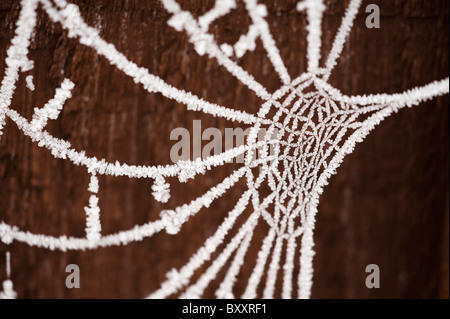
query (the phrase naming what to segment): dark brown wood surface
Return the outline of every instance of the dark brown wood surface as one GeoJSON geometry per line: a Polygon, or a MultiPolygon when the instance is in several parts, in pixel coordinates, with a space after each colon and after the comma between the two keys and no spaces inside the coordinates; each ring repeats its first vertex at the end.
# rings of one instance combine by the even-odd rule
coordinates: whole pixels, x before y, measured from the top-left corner
{"type": "MultiPolygon", "coordinates": [[[[313,298],[448,298],[449,156],[449,112],[448,95],[411,108],[406,108],[384,121],[346,159],[321,196],[315,236],[316,246],[313,298]],[[367,289],[365,267],[373,262],[381,268],[381,289],[367,289]]],[[[146,165],[170,163],[170,131],[176,127],[192,128],[193,119],[202,119],[202,127],[236,127],[235,123],[186,110],[185,106],[156,94],[150,94],[88,48],[67,37],[60,25],[54,23],[39,8],[38,25],[32,41],[30,55],[35,62],[34,70],[21,74],[11,107],[30,119],[34,107],[40,107],[48,101],[64,77],[69,77],[76,85],[72,99],[68,101],[58,119],[46,126],[53,135],[70,141],[75,148],[107,160],[146,165]],[[36,90],[32,92],[25,87],[25,76],[33,73],[36,90]]],[[[189,221],[175,237],[163,233],[127,246],[85,251],[62,252],[30,247],[24,244],[0,245],[0,279],[4,278],[4,252],[8,250],[12,253],[12,276],[19,298],[141,298],[155,290],[171,268],[182,266],[214,231],[245,188],[244,182],[189,221]],[[79,264],[81,272],[81,289],[65,288],[65,266],[71,263],[79,264]]],[[[394,93],[448,77],[449,1],[401,0],[365,0],[331,79],[331,84],[347,94],[394,93]],[[379,4],[381,14],[381,29],[366,29],[364,8],[371,3],[379,4]]],[[[167,25],[169,16],[158,1],[76,1],[87,23],[100,29],[102,37],[113,44],[130,59],[175,86],[192,92],[212,102],[231,107],[242,105],[248,113],[256,113],[262,102],[214,60],[196,54],[184,33],[177,32],[167,25]]],[[[0,219],[30,232],[84,237],[88,176],[84,169],[52,157],[50,152],[35,145],[9,119],[0,140],[0,219]]],[[[100,176],[100,199],[102,230],[104,234],[126,229],[156,218],[163,207],[173,207],[191,200],[227,176],[236,165],[228,165],[183,184],[170,179],[172,197],[167,205],[155,202],[151,195],[151,181],[100,176]]],[[[306,68],[306,15],[295,10],[296,1],[264,1],[269,11],[268,21],[278,47],[291,76],[298,76],[306,68]]],[[[263,50],[261,42],[257,42],[257,49],[240,59],[239,64],[272,92],[281,85],[263,50]]],[[[233,43],[248,29],[249,19],[241,3],[233,14],[215,21],[210,30],[219,42],[233,43]]],[[[6,51],[13,35],[20,7],[19,1],[0,1],[0,75],[4,75],[6,51]]],[[[323,22],[323,57],[328,53],[348,1],[329,0],[323,22]]],[[[236,287],[239,296],[254,265],[258,244],[249,253],[236,287]]],[[[213,6],[211,1],[183,1],[183,7],[198,16],[213,6]]],[[[259,227],[255,238],[260,240],[268,229],[259,227]]],[[[207,296],[212,297],[215,289],[207,289],[207,296]]],[[[280,286],[275,295],[280,298],[280,286]]]]}

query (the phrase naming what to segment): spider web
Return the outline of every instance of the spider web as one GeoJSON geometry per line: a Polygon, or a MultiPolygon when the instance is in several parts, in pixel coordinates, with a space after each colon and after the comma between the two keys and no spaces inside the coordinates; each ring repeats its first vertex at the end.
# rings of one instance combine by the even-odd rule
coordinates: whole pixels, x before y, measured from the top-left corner
{"type": "MultiPolygon", "coordinates": [[[[58,237],[32,233],[2,222],[0,226],[0,237],[5,245],[17,241],[33,246],[62,250],[80,250],[128,244],[164,231],[175,235],[190,218],[222,196],[240,180],[245,180],[247,187],[221,224],[182,268],[170,270],[158,289],[147,297],[162,298],[177,294],[182,298],[199,298],[226,263],[231,262],[216,293],[217,298],[255,298],[265,270],[267,275],[262,298],[273,298],[278,274],[282,272],[282,298],[293,298],[296,285],[298,298],[310,298],[313,270],[313,232],[319,197],[330,176],[334,174],[346,155],[352,152],[356,144],[362,141],[374,127],[394,112],[447,93],[449,89],[449,78],[397,94],[381,94],[362,96],[346,96],[327,82],[347,39],[362,0],[351,0],[344,16],[324,65],[320,65],[322,15],[325,9],[323,1],[307,0],[298,3],[297,10],[307,12],[307,71],[294,79],[290,77],[269,30],[266,7],[255,0],[244,0],[251,22],[249,29],[235,44],[218,45],[208,30],[211,23],[236,8],[235,1],[217,0],[213,8],[197,19],[173,0],[161,0],[165,9],[172,15],[168,24],[176,30],[187,34],[197,53],[214,59],[242,83],[264,101],[256,115],[206,101],[190,92],[178,89],[129,60],[112,45],[101,38],[97,29],[86,24],[80,14],[78,7],[63,0],[21,0],[22,6],[14,38],[7,52],[6,69],[0,88],[0,136],[7,117],[13,121],[22,132],[41,147],[48,149],[55,158],[67,159],[76,165],[84,166],[91,176],[88,189],[91,194],[86,211],[86,238],[78,238],[63,236],[58,237]],[[247,142],[243,145],[203,159],[183,160],[171,165],[143,166],[114,163],[87,156],[84,151],[75,151],[67,141],[56,138],[44,129],[48,120],[58,118],[75,85],[70,79],[64,79],[52,98],[41,108],[35,108],[31,122],[9,107],[19,74],[33,68],[33,62],[27,58],[32,33],[36,25],[36,11],[39,4],[53,21],[61,24],[68,32],[68,36],[93,49],[149,92],[158,92],[167,98],[184,104],[188,110],[201,112],[251,126],[247,142]],[[242,154],[245,159],[244,165],[199,197],[174,209],[161,211],[159,219],[112,234],[102,234],[97,193],[99,188],[97,175],[125,176],[131,178],[143,178],[155,180],[152,188],[155,199],[164,203],[170,198],[170,187],[165,178],[175,177],[184,182],[232,160],[242,154]],[[268,57],[283,85],[273,93],[269,92],[230,57],[240,58],[248,51],[254,51],[256,39],[260,39],[268,57]],[[235,296],[233,288],[245,257],[252,245],[258,249],[256,264],[248,279],[246,288],[242,296],[235,296]],[[254,231],[258,223],[266,223],[270,229],[261,244],[252,243],[254,231]],[[245,209],[252,210],[233,237],[224,239],[245,209]],[[208,261],[212,262],[196,281],[192,282],[193,273],[208,261]],[[261,198],[259,190],[264,182],[271,188],[267,196],[261,198]],[[294,280],[294,258],[299,259],[300,271],[294,280]],[[257,136],[262,127],[268,132],[263,140],[258,141],[257,136]],[[253,155],[257,150],[261,151],[257,158],[253,155]],[[268,154],[272,145],[274,154],[268,154]],[[219,255],[212,261],[213,254],[219,255]]],[[[30,75],[25,79],[29,90],[35,89],[30,75]]]]}

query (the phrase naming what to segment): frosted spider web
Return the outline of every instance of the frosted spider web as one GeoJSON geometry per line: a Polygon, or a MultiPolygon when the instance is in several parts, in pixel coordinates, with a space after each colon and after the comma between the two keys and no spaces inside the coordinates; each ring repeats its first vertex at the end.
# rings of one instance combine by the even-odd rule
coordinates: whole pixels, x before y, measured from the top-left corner
{"type": "MultiPolygon", "coordinates": [[[[220,298],[255,298],[266,268],[267,274],[262,298],[273,298],[278,273],[282,272],[282,298],[293,298],[295,286],[297,298],[310,298],[313,273],[313,233],[319,197],[330,176],[334,174],[346,155],[352,152],[356,144],[362,141],[376,125],[401,108],[409,107],[449,92],[449,78],[397,94],[382,94],[359,96],[348,96],[331,86],[327,81],[341,53],[361,4],[361,0],[351,0],[345,13],[325,63],[320,66],[321,36],[321,25],[325,4],[319,0],[305,0],[298,3],[297,10],[307,12],[307,71],[293,80],[287,72],[266,21],[266,7],[255,0],[245,0],[245,7],[251,19],[249,30],[234,44],[218,45],[208,30],[211,23],[236,8],[235,1],[217,0],[213,8],[197,19],[173,0],[161,0],[164,7],[172,16],[167,23],[176,30],[187,34],[197,53],[214,59],[229,72],[264,101],[256,114],[211,103],[191,93],[171,86],[162,79],[129,60],[112,45],[101,38],[97,29],[86,24],[80,14],[78,7],[63,0],[22,0],[15,35],[7,52],[6,69],[0,88],[0,135],[7,116],[21,131],[40,147],[47,148],[55,158],[67,159],[76,165],[84,166],[91,176],[88,189],[91,194],[86,211],[86,238],[36,234],[2,222],[0,226],[0,238],[6,245],[16,241],[53,250],[81,250],[128,244],[164,231],[175,235],[190,218],[222,196],[242,178],[248,186],[218,228],[191,257],[182,268],[170,270],[158,289],[147,297],[162,298],[177,294],[182,298],[200,298],[208,286],[227,262],[231,262],[215,295],[220,298]],[[246,144],[203,159],[183,160],[171,165],[139,166],[88,157],[84,151],[75,151],[67,141],[52,136],[45,129],[48,120],[58,118],[75,85],[69,78],[64,79],[52,98],[42,108],[35,108],[31,122],[9,107],[20,72],[30,71],[35,65],[27,56],[31,37],[36,24],[36,11],[39,4],[53,21],[61,24],[68,32],[68,36],[93,49],[149,92],[158,92],[167,98],[185,105],[188,110],[201,112],[251,126],[246,144]],[[174,209],[160,211],[160,219],[112,234],[102,234],[97,193],[99,188],[97,175],[126,176],[130,178],[143,178],[155,180],[152,188],[155,199],[164,203],[170,198],[170,187],[165,178],[176,177],[183,183],[215,167],[224,165],[240,155],[245,155],[245,164],[199,197],[174,209]],[[268,56],[283,84],[275,93],[270,93],[230,57],[240,58],[248,51],[254,51],[256,39],[260,39],[268,56]],[[256,265],[248,278],[244,293],[240,296],[234,295],[233,288],[250,246],[258,249],[256,265]],[[261,243],[252,243],[252,237],[257,223],[267,223],[270,229],[261,243]],[[251,211],[234,236],[225,242],[226,236],[238,218],[248,207],[251,211]],[[195,282],[191,282],[194,272],[210,260],[210,265],[195,282]],[[259,190],[264,180],[270,186],[270,194],[261,199],[259,190]],[[258,132],[263,127],[269,128],[264,140],[257,141],[258,132]],[[294,280],[294,258],[299,259],[300,271],[294,280]],[[258,158],[253,157],[257,148],[262,152],[258,158]],[[269,154],[270,145],[274,145],[274,154],[269,154]],[[271,132],[276,132],[276,138],[269,138],[271,132]],[[258,176],[253,168],[260,168],[258,176]],[[211,261],[214,253],[219,255],[211,261]]],[[[32,76],[26,76],[26,85],[31,90],[35,89],[32,76]]],[[[9,296],[13,296],[12,287],[8,280],[9,296]]]]}

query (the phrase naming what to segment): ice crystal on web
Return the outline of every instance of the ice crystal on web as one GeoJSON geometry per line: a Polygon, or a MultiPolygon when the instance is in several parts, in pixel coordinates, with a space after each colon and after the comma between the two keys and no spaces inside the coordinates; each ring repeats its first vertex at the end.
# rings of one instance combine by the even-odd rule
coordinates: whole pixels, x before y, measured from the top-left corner
{"type": "MultiPolygon", "coordinates": [[[[325,63],[320,65],[322,18],[325,6],[322,0],[305,0],[298,3],[297,10],[307,12],[307,71],[293,79],[289,75],[269,29],[266,6],[254,0],[244,0],[251,22],[247,32],[236,43],[219,45],[208,31],[211,23],[236,9],[236,1],[217,0],[213,8],[197,19],[174,0],[160,0],[171,17],[167,23],[177,31],[186,33],[198,54],[214,59],[235,77],[264,101],[256,114],[208,102],[192,93],[171,86],[162,79],[131,61],[111,44],[101,38],[97,29],[88,25],[81,16],[78,7],[63,0],[21,0],[22,6],[14,38],[7,52],[6,69],[0,88],[0,136],[7,117],[13,121],[22,132],[41,147],[48,149],[54,157],[68,160],[77,165],[84,166],[91,177],[87,190],[92,193],[86,208],[86,238],[60,237],[32,233],[2,222],[0,226],[0,238],[6,244],[18,241],[34,246],[63,250],[79,250],[126,244],[146,238],[162,231],[175,235],[191,217],[220,198],[241,179],[246,181],[247,188],[216,230],[182,268],[169,270],[166,280],[149,298],[163,298],[177,293],[180,297],[201,297],[208,286],[227,262],[231,260],[224,278],[216,292],[217,298],[255,298],[265,270],[267,275],[262,297],[273,298],[278,274],[282,272],[282,298],[291,298],[295,295],[300,298],[310,298],[313,270],[313,235],[315,219],[320,194],[345,157],[376,126],[387,117],[402,108],[412,106],[449,92],[449,78],[397,94],[382,94],[359,96],[346,96],[327,82],[347,39],[362,0],[351,0],[345,13],[325,63]],[[185,105],[187,110],[200,112],[251,126],[246,144],[203,159],[179,161],[175,164],[163,166],[139,166],[116,162],[111,164],[105,160],[87,156],[84,151],[76,151],[67,141],[53,137],[45,129],[48,120],[57,119],[75,85],[70,79],[64,79],[52,98],[42,108],[35,108],[31,122],[9,107],[20,72],[31,70],[35,64],[28,57],[30,38],[36,25],[36,12],[38,5],[42,7],[49,17],[68,31],[68,36],[91,48],[149,92],[156,92],[185,105]],[[170,187],[165,178],[177,177],[182,183],[217,166],[220,166],[241,155],[245,156],[244,164],[198,198],[175,208],[162,210],[159,219],[113,234],[102,234],[97,194],[99,190],[98,175],[126,176],[130,178],[153,179],[152,194],[156,200],[166,203],[170,197],[170,187]],[[272,94],[233,60],[255,49],[256,39],[260,39],[268,56],[283,85],[272,94]],[[242,296],[235,296],[233,287],[249,249],[258,249],[256,264],[248,279],[246,288],[242,296]],[[257,223],[267,223],[270,229],[261,243],[251,242],[257,223]],[[248,207],[252,211],[233,237],[224,239],[239,217],[248,207]],[[212,262],[196,282],[190,282],[194,273],[206,261],[212,262]],[[259,190],[264,181],[269,185],[270,194],[260,198],[259,190]],[[266,128],[270,136],[258,141],[257,136],[261,128],[266,128]],[[299,259],[300,270],[294,279],[294,259],[299,259]],[[253,155],[257,148],[261,153],[257,160],[253,155]],[[272,145],[274,154],[268,154],[272,145]],[[253,168],[260,168],[258,175],[253,168]]],[[[31,75],[25,79],[29,90],[35,89],[31,75]]]]}

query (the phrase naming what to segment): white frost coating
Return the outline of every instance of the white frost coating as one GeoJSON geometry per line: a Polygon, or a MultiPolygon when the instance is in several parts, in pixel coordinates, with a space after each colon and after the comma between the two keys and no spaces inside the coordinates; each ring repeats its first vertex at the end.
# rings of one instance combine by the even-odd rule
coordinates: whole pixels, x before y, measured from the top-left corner
{"type": "MultiPolygon", "coordinates": [[[[234,44],[234,50],[236,57],[241,58],[244,56],[247,51],[254,51],[256,48],[256,39],[258,38],[259,34],[258,29],[256,25],[251,25],[247,33],[240,36],[239,40],[234,44]]],[[[227,55],[231,56],[231,54],[227,54],[227,55]]]]}
{"type": "Polygon", "coordinates": [[[11,260],[10,253],[8,250],[6,253],[6,274],[7,278],[10,278],[11,274],[11,260]]]}
{"type": "Polygon", "coordinates": [[[92,193],[97,194],[99,190],[99,182],[97,177],[93,174],[92,174],[90,178],[90,182],[88,187],[88,191],[92,193]]]}
{"type": "Polygon", "coordinates": [[[286,251],[286,259],[285,263],[283,267],[284,271],[282,291],[282,299],[292,299],[292,288],[293,276],[294,264],[294,260],[296,245],[295,237],[293,236],[288,239],[286,251]]]}
{"type": "Polygon", "coordinates": [[[258,252],[258,257],[256,265],[250,277],[245,291],[241,298],[245,299],[253,299],[257,297],[257,293],[256,290],[263,274],[264,269],[275,235],[275,230],[272,228],[269,233],[265,238],[261,247],[258,252]]]}
{"type": "Polygon", "coordinates": [[[74,83],[68,79],[64,79],[62,83],[60,88],[56,89],[54,98],[50,100],[45,104],[43,108],[35,108],[31,123],[30,122],[31,128],[29,129],[33,132],[40,132],[46,125],[48,119],[57,119],[60,113],[63,108],[64,103],[71,97],[71,91],[74,87],[74,83]]]}
{"type": "Polygon", "coordinates": [[[230,256],[236,249],[239,245],[245,236],[251,235],[256,227],[259,215],[255,211],[242,226],[237,234],[233,237],[219,256],[214,260],[212,264],[200,278],[196,283],[191,285],[179,298],[200,298],[208,284],[215,278],[218,272],[228,260],[230,256]]]}
{"type": "Polygon", "coordinates": [[[297,4],[297,10],[300,11],[307,9],[308,25],[308,35],[307,40],[308,46],[307,50],[308,68],[308,72],[314,72],[318,69],[319,65],[321,44],[321,25],[323,13],[325,7],[322,0],[305,0],[297,4]]]}
{"type": "Polygon", "coordinates": [[[236,8],[236,4],[235,0],[217,0],[215,4],[214,8],[213,8],[198,19],[198,22],[200,26],[204,32],[208,32],[209,26],[212,22],[221,17],[228,14],[232,9],[236,8]]]}
{"type": "MultiPolygon", "coordinates": [[[[93,242],[98,241],[101,237],[100,209],[98,205],[99,198],[95,195],[91,195],[89,201],[89,207],[84,208],[87,216],[86,223],[86,237],[88,241],[93,242]]],[[[88,189],[91,193],[96,194],[98,193],[99,187],[98,179],[95,175],[91,175],[89,184],[88,189]]]]}
{"type": "Polygon", "coordinates": [[[178,102],[186,105],[189,110],[200,111],[200,110],[215,116],[224,117],[231,120],[249,124],[255,122],[255,117],[242,111],[237,111],[227,108],[205,101],[189,92],[177,89],[168,84],[158,77],[149,73],[147,69],[138,66],[134,63],[130,61],[111,44],[100,38],[98,31],[94,28],[87,25],[82,19],[77,6],[73,5],[68,5],[64,10],[58,10],[52,6],[51,2],[47,0],[40,0],[49,16],[55,21],[62,23],[63,27],[69,31],[69,37],[79,38],[79,41],[83,44],[92,47],[98,54],[102,55],[109,60],[111,64],[115,66],[133,79],[135,83],[140,83],[148,92],[159,92],[168,98],[173,99],[178,102]]]}
{"type": "Polygon", "coordinates": [[[213,36],[202,29],[197,21],[192,16],[189,12],[182,10],[176,1],[172,0],[162,0],[163,5],[167,11],[174,14],[168,22],[169,25],[178,31],[184,30],[189,36],[190,42],[194,44],[196,52],[200,55],[208,54],[207,55],[212,58],[216,58],[218,63],[223,66],[233,75],[237,78],[250,89],[254,91],[258,96],[265,100],[270,99],[270,95],[263,86],[237,64],[230,59],[220,48],[214,40],[213,36]]]}
{"type": "Polygon", "coordinates": [[[159,176],[155,179],[155,182],[152,187],[153,193],[152,193],[155,199],[160,202],[165,203],[169,200],[170,196],[170,184],[169,184],[165,181],[163,177],[159,176]]]}
{"type": "Polygon", "coordinates": [[[0,291],[0,299],[14,299],[17,297],[17,293],[14,291],[13,286],[13,282],[9,279],[5,280],[4,280],[2,284],[3,289],[4,290],[0,291]]]}
{"type": "Polygon", "coordinates": [[[27,88],[31,91],[34,91],[35,89],[35,87],[33,81],[33,77],[32,75],[28,75],[27,77],[26,75],[25,81],[26,79],[26,84],[27,88]]]}
{"type": "MultiPolygon", "coordinates": [[[[100,209],[98,205],[99,198],[95,195],[91,195],[89,201],[89,207],[84,208],[87,216],[86,225],[86,238],[90,241],[97,241],[101,238],[101,234],[100,209]]],[[[90,182],[87,190],[94,194],[98,194],[99,186],[98,179],[95,175],[91,175],[90,182]]]]}
{"type": "Polygon", "coordinates": [[[237,218],[244,210],[248,204],[250,196],[250,191],[246,191],[240,198],[232,211],[230,211],[227,217],[214,234],[206,240],[204,245],[190,258],[189,262],[178,271],[176,269],[172,269],[167,275],[168,280],[162,283],[161,288],[147,297],[149,298],[160,299],[175,293],[189,282],[190,278],[193,274],[204,262],[209,260],[212,254],[223,241],[226,235],[234,224],[237,218]]]}
{"type": "Polygon", "coordinates": [[[340,55],[342,51],[347,38],[349,35],[353,25],[353,23],[360,7],[362,0],[351,0],[336,36],[333,43],[332,48],[327,59],[325,66],[326,70],[323,79],[326,81],[329,77],[332,70],[337,63],[337,60],[340,55]]]}
{"type": "Polygon", "coordinates": [[[244,262],[244,258],[247,251],[250,245],[253,233],[248,233],[242,242],[228,271],[218,290],[216,292],[216,297],[223,299],[234,299],[235,297],[232,291],[234,285],[236,281],[236,278],[244,262]]]}
{"type": "Polygon", "coordinates": [[[101,236],[100,209],[98,206],[98,197],[94,195],[91,195],[89,201],[89,207],[84,208],[87,216],[86,225],[86,238],[90,241],[98,241],[101,236]]]}
{"type": "MultiPolygon", "coordinates": [[[[267,8],[255,0],[245,0],[245,7],[251,19],[249,30],[234,45],[226,44],[218,45],[208,29],[215,20],[232,12],[236,5],[235,1],[217,0],[214,7],[196,20],[174,0],[160,0],[171,16],[167,24],[181,32],[186,32],[197,53],[213,58],[229,72],[265,101],[256,115],[208,102],[190,93],[173,87],[144,68],[137,66],[111,44],[102,39],[96,29],[87,25],[80,14],[78,7],[63,0],[23,0],[15,34],[7,53],[5,74],[0,86],[0,136],[7,116],[21,131],[40,147],[48,149],[55,158],[67,159],[75,165],[82,165],[91,176],[88,189],[91,194],[86,211],[86,238],[78,238],[35,234],[0,221],[0,240],[7,245],[17,241],[33,246],[64,251],[123,245],[142,240],[164,230],[174,236],[189,219],[226,194],[238,181],[245,179],[247,188],[217,229],[180,270],[173,269],[167,273],[167,278],[149,298],[161,298],[177,295],[182,298],[200,298],[225,265],[230,262],[224,278],[216,292],[218,298],[235,298],[233,289],[248,251],[258,248],[258,256],[242,298],[256,298],[259,285],[266,274],[263,298],[273,298],[279,271],[282,271],[282,298],[309,298],[312,286],[314,246],[313,238],[315,219],[320,194],[345,157],[381,122],[396,111],[448,93],[450,84],[448,78],[396,94],[379,94],[363,96],[346,96],[326,82],[339,57],[361,4],[361,0],[351,0],[324,66],[320,66],[321,34],[321,22],[325,7],[322,1],[304,0],[297,5],[298,10],[307,10],[307,71],[291,81],[266,21],[267,8]],[[56,138],[44,130],[48,119],[57,119],[75,86],[69,79],[64,79],[52,98],[41,108],[35,108],[31,121],[9,108],[19,74],[31,70],[35,64],[27,58],[30,39],[36,24],[36,10],[39,3],[52,20],[61,24],[70,37],[89,47],[150,92],[159,92],[164,96],[186,105],[187,109],[251,125],[246,144],[203,159],[189,160],[163,166],[144,166],[121,163],[109,163],[73,149],[68,141],[56,138]],[[98,175],[125,176],[132,178],[148,178],[153,180],[152,193],[155,200],[165,203],[170,199],[170,186],[166,178],[175,177],[181,182],[185,182],[215,167],[224,165],[240,155],[245,155],[245,164],[232,172],[219,183],[188,203],[169,209],[162,209],[159,219],[113,234],[101,234],[98,175]],[[260,37],[268,57],[283,84],[277,91],[271,94],[247,72],[229,58],[234,54],[237,58],[254,49],[260,37]],[[253,234],[260,221],[270,227],[267,236],[259,243],[253,234]],[[270,188],[270,194],[262,198],[259,190],[264,182],[270,188]],[[203,264],[206,270],[195,283],[191,280],[203,264]],[[258,133],[262,127],[269,129],[263,139],[258,140],[258,133]],[[297,259],[300,266],[298,277],[293,279],[297,259]],[[238,218],[243,214],[243,224],[235,225],[238,218]],[[268,119],[271,109],[276,114],[268,119]],[[218,257],[211,260],[216,252],[218,257]]],[[[11,280],[6,279],[0,297],[15,298],[11,280]]],[[[32,78],[28,76],[25,83],[32,90],[32,78]]]]}
{"type": "MultiPolygon", "coordinates": [[[[254,26],[258,31],[258,33],[261,38],[264,47],[270,60],[281,79],[284,84],[288,84],[292,81],[283,62],[280,56],[280,53],[270,32],[269,27],[264,17],[267,16],[267,10],[265,5],[260,4],[258,5],[256,0],[245,0],[246,8],[252,20],[254,26]]],[[[239,57],[241,52],[245,50],[242,47],[238,50],[236,47],[237,56],[239,57]]],[[[254,51],[254,45],[251,47],[254,51]]],[[[254,43],[255,39],[252,39],[254,43]]]]}
{"type": "Polygon", "coordinates": [[[11,269],[10,260],[10,253],[8,250],[6,253],[6,277],[8,278],[3,281],[2,286],[3,290],[0,290],[0,299],[14,299],[17,297],[17,293],[15,292],[13,288],[13,284],[12,280],[10,280],[11,269]]]}
{"type": "Polygon", "coordinates": [[[2,130],[5,123],[5,115],[11,101],[19,75],[19,68],[23,71],[27,71],[31,69],[33,65],[29,60],[27,56],[31,35],[36,23],[36,9],[38,2],[37,0],[22,0],[21,3],[22,8],[16,27],[15,35],[12,41],[12,44],[7,51],[6,66],[5,74],[2,80],[0,90],[0,139],[2,134],[2,130]]]}

